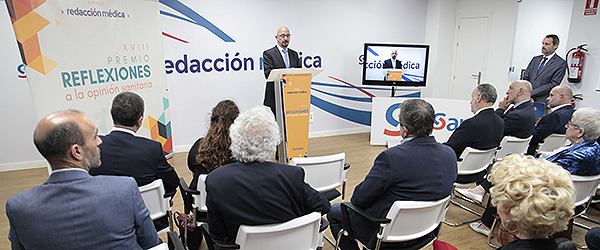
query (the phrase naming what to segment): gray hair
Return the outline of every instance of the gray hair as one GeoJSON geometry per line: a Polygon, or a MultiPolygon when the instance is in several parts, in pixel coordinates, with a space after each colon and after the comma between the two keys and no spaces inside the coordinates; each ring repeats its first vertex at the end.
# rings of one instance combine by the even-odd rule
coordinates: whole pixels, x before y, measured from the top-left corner
{"type": "Polygon", "coordinates": [[[497,92],[495,88],[492,84],[486,83],[482,83],[476,87],[476,91],[480,94],[482,98],[486,103],[490,103],[494,104],[497,99],[497,92]]]}
{"type": "Polygon", "coordinates": [[[405,126],[408,130],[410,134],[416,137],[421,137],[428,136],[432,133],[433,129],[433,125],[435,118],[435,113],[433,108],[431,104],[424,100],[420,99],[410,99],[405,101],[401,104],[400,109],[399,121],[401,126],[405,126]]]}
{"type": "Polygon", "coordinates": [[[571,121],[579,127],[584,129],[584,133],[583,138],[584,140],[593,141],[597,139],[600,135],[600,111],[596,109],[588,107],[578,109],[573,113],[571,121]]]}
{"type": "Polygon", "coordinates": [[[279,128],[271,111],[262,106],[257,106],[239,115],[231,126],[230,131],[231,144],[230,148],[233,156],[242,162],[264,162],[270,159],[273,155],[277,146],[281,141],[279,133],[279,128]]]}

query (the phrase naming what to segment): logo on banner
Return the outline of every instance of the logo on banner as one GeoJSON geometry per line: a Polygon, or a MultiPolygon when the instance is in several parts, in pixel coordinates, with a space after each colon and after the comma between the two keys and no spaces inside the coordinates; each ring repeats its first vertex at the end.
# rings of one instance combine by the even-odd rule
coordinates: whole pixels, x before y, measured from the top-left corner
{"type": "Polygon", "coordinates": [[[19,64],[16,68],[16,69],[18,73],[18,78],[26,78],[26,73],[25,71],[26,65],[21,63],[22,64],[19,64]]]}
{"type": "MultiPolygon", "coordinates": [[[[189,7],[177,0],[160,0],[159,2],[168,7],[176,11],[185,16],[185,17],[171,13],[161,10],[160,14],[178,19],[203,27],[218,37],[225,42],[230,43],[236,43],[233,39],[215,25],[213,24],[189,7]]],[[[166,34],[163,32],[164,35],[177,40],[184,41],[171,35],[166,34]]]]}
{"type": "MultiPolygon", "coordinates": [[[[435,114],[434,126],[433,129],[436,130],[441,130],[445,129],[452,132],[458,128],[463,121],[463,119],[459,119],[454,117],[446,117],[448,114],[441,112],[435,114]]],[[[399,127],[399,117],[400,107],[401,103],[396,103],[389,106],[385,114],[385,119],[390,126],[395,127],[399,127]]],[[[383,134],[396,137],[401,135],[400,130],[392,130],[384,129],[383,134]]]]}

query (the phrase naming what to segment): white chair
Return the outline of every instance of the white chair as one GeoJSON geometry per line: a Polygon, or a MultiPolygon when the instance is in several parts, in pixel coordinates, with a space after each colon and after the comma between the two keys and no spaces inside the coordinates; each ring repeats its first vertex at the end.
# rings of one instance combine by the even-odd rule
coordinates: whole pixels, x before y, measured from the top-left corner
{"type": "MultiPolygon", "coordinates": [[[[467,147],[460,156],[457,163],[458,169],[458,176],[470,175],[480,173],[486,170],[492,162],[496,148],[485,150],[480,150],[467,147]]],[[[477,220],[481,217],[481,214],[451,199],[450,202],[478,216],[476,218],[456,223],[452,223],[444,220],[445,223],[451,226],[458,226],[477,220]]],[[[474,179],[464,183],[454,182],[454,188],[469,186],[479,180],[474,179]]],[[[453,189],[454,195],[472,203],[475,203],[470,199],[461,195],[453,189]]]]}
{"type": "Polygon", "coordinates": [[[307,250],[312,250],[316,249],[320,240],[319,233],[321,215],[318,211],[313,213],[296,218],[286,222],[277,224],[253,226],[241,225],[238,230],[235,245],[223,245],[213,241],[208,233],[208,225],[202,225],[202,231],[205,236],[209,250],[213,250],[215,242],[222,248],[231,248],[243,250],[266,249],[307,250]]]}
{"type": "Polygon", "coordinates": [[[342,185],[345,180],[344,166],[345,158],[345,152],[333,155],[314,157],[295,157],[290,160],[290,165],[303,167],[305,174],[305,181],[313,188],[321,193],[331,202],[343,199],[342,198],[342,193],[335,189],[342,185]]]}
{"type": "Polygon", "coordinates": [[[158,245],[148,249],[149,250],[169,250],[168,244],[163,242],[164,243],[162,243],[158,245]]]}
{"type": "MultiPolygon", "coordinates": [[[[424,247],[432,243],[435,237],[424,237],[438,228],[443,220],[447,210],[447,207],[450,195],[438,201],[395,201],[389,211],[385,219],[372,217],[362,210],[354,206],[350,202],[345,202],[341,205],[344,223],[344,225],[350,225],[350,229],[344,229],[338,236],[337,241],[339,245],[341,235],[344,234],[350,238],[355,240],[364,247],[365,245],[356,239],[351,229],[353,227],[360,227],[360,225],[351,226],[349,220],[348,209],[353,210],[357,214],[364,217],[372,222],[381,225],[377,237],[377,243],[374,249],[377,250],[381,248],[383,243],[388,243],[403,242],[422,238],[410,247],[416,249],[424,247]]],[[[338,249],[338,245],[333,249],[338,249]]]]}
{"type": "Polygon", "coordinates": [[[164,216],[168,216],[169,222],[169,226],[159,231],[158,234],[161,234],[166,232],[171,231],[172,226],[171,214],[172,208],[170,202],[170,197],[164,198],[165,192],[163,185],[162,179],[157,179],[151,183],[143,186],[139,187],[140,192],[146,206],[150,212],[150,216],[152,220],[160,218],[164,216]]]}
{"type": "MultiPolygon", "coordinates": [[[[581,217],[586,219],[585,214],[600,182],[600,175],[592,176],[583,176],[571,175],[575,189],[576,198],[575,201],[575,210],[576,214],[574,214],[573,218],[581,217]]],[[[588,226],[575,221],[573,221],[573,224],[586,229],[586,230],[590,230],[592,228],[588,226]]],[[[579,246],[581,245],[575,243],[579,246]]]]}
{"type": "Polygon", "coordinates": [[[566,134],[558,134],[554,133],[545,138],[543,143],[540,144],[537,150],[537,154],[547,154],[551,153],[555,150],[566,145],[567,141],[566,136],[566,134]]]}
{"type": "Polygon", "coordinates": [[[495,161],[500,161],[506,156],[512,154],[518,154],[522,155],[526,153],[530,141],[533,136],[523,139],[511,136],[505,136],[501,142],[496,152],[495,161]]]}

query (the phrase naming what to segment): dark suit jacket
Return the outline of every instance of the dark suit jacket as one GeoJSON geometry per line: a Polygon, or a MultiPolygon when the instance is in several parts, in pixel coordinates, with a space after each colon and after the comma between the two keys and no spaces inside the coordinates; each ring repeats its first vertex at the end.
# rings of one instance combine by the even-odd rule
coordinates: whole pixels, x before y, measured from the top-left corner
{"type": "MultiPolygon", "coordinates": [[[[391,59],[392,61],[391,57],[390,59],[385,60],[383,66],[384,70],[386,68],[394,68],[392,67],[392,63],[391,59]]],[[[396,60],[396,68],[394,69],[402,69],[401,62],[402,61],[396,60]]]]}
{"type": "Polygon", "coordinates": [[[543,140],[553,133],[561,134],[565,134],[566,130],[565,126],[571,118],[574,110],[572,105],[567,105],[556,110],[544,116],[537,124],[533,133],[533,136],[528,148],[527,153],[529,155],[534,155],[539,143],[543,142],[543,140]]]}
{"type": "Polygon", "coordinates": [[[13,249],[63,249],[67,250],[84,249],[121,249],[125,250],[136,249],[147,249],[161,243],[134,179],[128,177],[104,176],[91,177],[87,172],[74,169],[52,173],[45,183],[10,197],[6,204],[6,213],[10,222],[9,238],[13,249]]]}
{"type": "Polygon", "coordinates": [[[483,110],[476,115],[462,122],[460,126],[456,129],[445,144],[453,148],[458,159],[466,147],[470,147],[476,149],[484,150],[498,147],[503,137],[504,129],[504,123],[502,119],[497,116],[492,108],[488,108],[483,110]]]}
{"type": "MultiPolygon", "coordinates": [[[[266,79],[269,75],[272,69],[277,69],[286,68],[284,60],[276,45],[273,47],[264,51],[263,54],[263,68],[266,79]]],[[[265,94],[263,104],[271,108],[274,114],[275,112],[275,94],[273,82],[267,82],[265,90],[265,94]]],[[[299,59],[298,53],[288,47],[288,55],[290,63],[290,68],[302,68],[302,65],[299,59]]]]}
{"type": "Polygon", "coordinates": [[[317,211],[323,214],[329,212],[331,203],[304,181],[304,170],[299,167],[270,162],[259,162],[247,163],[237,162],[214,169],[208,176],[206,182],[208,217],[208,222],[211,235],[218,241],[230,243],[234,242],[240,225],[256,225],[280,223],[317,211]]]}
{"type": "Polygon", "coordinates": [[[104,136],[100,136],[103,142],[99,147],[101,151],[101,159],[102,163],[100,167],[90,170],[90,175],[111,175],[130,176],[134,178],[139,186],[146,185],[157,179],[162,179],[164,188],[167,193],[175,191],[179,183],[178,176],[173,167],[167,161],[165,157],[160,143],[143,137],[139,137],[122,131],[113,131],[109,134],[104,136]]]}
{"type": "MultiPolygon", "coordinates": [[[[438,200],[450,195],[457,173],[456,155],[450,147],[436,142],[433,136],[416,138],[386,150],[377,156],[373,166],[363,182],[355,187],[351,201],[356,206],[363,209],[369,214],[379,218],[385,217],[394,201],[399,200],[428,201],[438,200]]],[[[375,236],[379,226],[351,212],[350,217],[351,225],[360,225],[353,228],[356,237],[363,242],[369,242],[366,247],[374,247],[376,240],[375,236]]]]}
{"type": "Polygon", "coordinates": [[[537,75],[537,71],[541,62],[543,55],[533,57],[526,69],[523,75],[523,80],[527,80],[532,84],[533,90],[530,96],[537,102],[547,103],[546,99],[548,96],[551,89],[561,83],[565,75],[567,66],[567,62],[559,56],[556,53],[551,59],[546,62],[539,75],[537,75]]]}
{"type": "Polygon", "coordinates": [[[534,112],[533,105],[529,101],[520,105],[510,112],[505,115],[503,114],[505,110],[500,108],[496,110],[496,114],[501,117],[504,121],[504,136],[513,136],[519,138],[526,138],[532,135],[535,127],[536,117],[534,112]]]}

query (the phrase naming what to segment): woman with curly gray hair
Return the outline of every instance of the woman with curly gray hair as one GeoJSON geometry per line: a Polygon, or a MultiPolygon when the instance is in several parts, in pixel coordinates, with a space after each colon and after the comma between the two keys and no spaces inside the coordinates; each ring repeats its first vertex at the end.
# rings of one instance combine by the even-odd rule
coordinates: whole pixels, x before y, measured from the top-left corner
{"type": "Polygon", "coordinates": [[[520,239],[507,244],[500,249],[506,250],[511,249],[539,249],[550,250],[577,249],[573,243],[564,238],[549,238],[553,233],[565,230],[571,217],[574,213],[575,190],[569,173],[561,167],[544,159],[537,160],[530,156],[510,155],[494,165],[490,174],[490,181],[495,185],[490,189],[492,205],[496,206],[503,225],[507,229],[513,232],[520,239]]]}

